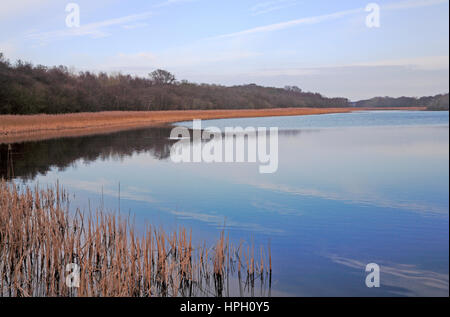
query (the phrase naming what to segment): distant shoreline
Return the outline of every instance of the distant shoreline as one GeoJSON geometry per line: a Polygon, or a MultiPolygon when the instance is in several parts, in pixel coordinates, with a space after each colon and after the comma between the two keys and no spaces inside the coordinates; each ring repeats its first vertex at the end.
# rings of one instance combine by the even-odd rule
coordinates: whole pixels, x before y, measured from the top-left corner
{"type": "Polygon", "coordinates": [[[183,121],[189,121],[195,119],[216,119],[285,116],[309,115],[338,113],[346,113],[356,111],[381,110],[426,110],[426,107],[400,107],[396,108],[285,108],[263,109],[221,110],[139,111],[114,111],[49,115],[45,114],[31,115],[0,115],[0,144],[42,140],[63,137],[72,137],[89,135],[110,133],[125,130],[163,125],[183,121]]]}

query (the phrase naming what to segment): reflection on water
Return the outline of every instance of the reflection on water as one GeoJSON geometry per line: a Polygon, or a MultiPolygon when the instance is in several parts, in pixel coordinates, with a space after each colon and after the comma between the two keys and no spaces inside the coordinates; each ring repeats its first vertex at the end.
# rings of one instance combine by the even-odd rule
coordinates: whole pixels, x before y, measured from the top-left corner
{"type": "Polygon", "coordinates": [[[170,133],[170,127],[157,127],[149,129],[139,129],[108,134],[78,137],[71,137],[32,142],[27,142],[15,144],[0,144],[0,177],[9,178],[14,171],[15,176],[25,179],[31,179],[35,177],[39,174],[45,174],[52,168],[56,168],[62,171],[81,159],[86,163],[93,162],[99,160],[121,160],[136,153],[148,152],[157,159],[167,159],[170,154],[170,147],[175,141],[170,141],[167,137],[170,133]]]}
{"type": "Polygon", "coordinates": [[[241,238],[259,245],[271,241],[274,272],[273,295],[320,296],[383,296],[387,295],[414,296],[448,296],[449,200],[449,145],[448,112],[370,112],[362,113],[297,117],[217,120],[205,122],[203,126],[280,126],[279,145],[279,168],[276,174],[259,174],[256,163],[201,163],[173,164],[168,157],[173,140],[169,140],[170,128],[141,129],[105,135],[13,144],[9,151],[7,145],[0,145],[0,172],[2,177],[11,176],[11,161],[16,178],[28,183],[52,184],[57,180],[76,196],[71,204],[87,208],[102,203],[109,209],[134,213],[138,226],[150,222],[170,229],[182,225],[192,228],[194,237],[199,241],[206,239],[215,240],[225,223],[231,239],[238,243],[241,238]],[[381,266],[381,288],[369,290],[365,285],[365,264],[376,262],[381,266]]]}

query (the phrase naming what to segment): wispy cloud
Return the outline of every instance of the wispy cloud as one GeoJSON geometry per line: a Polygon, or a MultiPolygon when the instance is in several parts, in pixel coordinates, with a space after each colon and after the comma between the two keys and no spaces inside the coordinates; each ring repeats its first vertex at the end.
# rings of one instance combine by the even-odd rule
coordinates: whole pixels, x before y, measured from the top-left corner
{"type": "Polygon", "coordinates": [[[134,29],[148,26],[148,23],[142,22],[143,23],[139,23],[127,24],[121,26],[125,29],[134,29]]]}
{"type": "Polygon", "coordinates": [[[90,36],[94,38],[104,37],[109,35],[107,28],[114,26],[121,26],[125,28],[132,28],[133,25],[136,26],[135,22],[147,19],[154,14],[150,11],[106,20],[82,25],[77,28],[68,28],[55,31],[43,32],[32,32],[27,35],[27,38],[33,40],[37,40],[43,43],[53,40],[76,36],[90,36]]]}
{"type": "MultiPolygon", "coordinates": [[[[380,265],[382,277],[382,286],[392,288],[392,294],[404,296],[448,296],[449,286],[449,277],[448,273],[441,273],[422,269],[415,265],[409,264],[387,263],[377,260],[376,263],[380,265]]],[[[325,255],[335,263],[341,265],[360,271],[364,271],[367,263],[369,263],[369,260],[364,261],[333,255],[325,255]]]]}
{"type": "Polygon", "coordinates": [[[264,14],[275,11],[291,7],[298,4],[298,1],[292,0],[273,0],[271,1],[270,1],[259,3],[251,8],[250,10],[251,10],[253,16],[264,14]]]}
{"type": "Polygon", "coordinates": [[[155,8],[163,7],[172,5],[177,4],[191,2],[195,2],[199,0],[167,0],[163,2],[158,4],[154,5],[155,8]]]}
{"type": "MultiPolygon", "coordinates": [[[[50,41],[77,36],[89,36],[93,38],[99,38],[109,36],[108,28],[115,26],[120,26],[124,29],[130,30],[147,26],[149,25],[142,21],[147,19],[154,14],[150,11],[120,17],[101,21],[84,24],[77,28],[69,28],[45,32],[31,32],[26,35],[26,38],[39,41],[43,44],[50,41]]],[[[167,0],[153,6],[155,8],[184,3],[199,1],[197,0],[167,0]]],[[[34,0],[26,0],[32,2],[37,2],[34,0]]]]}
{"type": "Polygon", "coordinates": [[[176,49],[167,50],[160,52],[154,52],[146,51],[135,53],[119,53],[102,61],[101,63],[97,64],[98,70],[115,71],[125,71],[137,75],[144,76],[156,68],[168,69],[177,72],[181,72],[192,67],[207,67],[213,65],[228,63],[234,63],[238,61],[248,60],[260,56],[260,53],[252,51],[242,50],[239,51],[226,49],[221,50],[217,49],[213,50],[207,50],[202,46],[197,47],[187,48],[179,47],[176,49]]]}
{"type": "Polygon", "coordinates": [[[224,216],[219,214],[211,214],[199,212],[187,211],[181,211],[181,210],[164,207],[158,208],[163,211],[167,212],[180,218],[181,219],[186,219],[198,221],[212,225],[219,229],[220,228],[224,228],[224,225],[228,230],[235,229],[246,230],[252,232],[261,232],[275,234],[283,234],[284,230],[271,227],[266,227],[259,224],[258,223],[242,222],[235,221],[224,216]]]}
{"type": "MultiPolygon", "coordinates": [[[[70,179],[66,179],[61,183],[65,186],[69,186],[76,189],[85,191],[97,194],[102,194],[106,196],[115,197],[119,196],[118,184],[109,180],[102,178],[100,179],[91,181],[85,180],[70,179]]],[[[123,199],[143,202],[150,203],[155,203],[159,201],[150,195],[153,194],[149,191],[144,189],[131,186],[126,186],[121,188],[120,193],[120,198],[123,199]]],[[[57,177],[55,174],[54,179],[54,183],[56,183],[57,177]]]]}
{"type": "Polygon", "coordinates": [[[397,66],[410,67],[427,70],[442,69],[449,69],[449,55],[444,56],[431,56],[412,58],[408,58],[387,60],[383,60],[361,63],[355,63],[346,65],[342,65],[339,67],[353,67],[357,66],[368,67],[376,67],[380,66],[382,67],[393,66],[397,66]]]}
{"type": "Polygon", "coordinates": [[[44,8],[49,4],[57,2],[55,0],[22,0],[18,1],[0,1],[0,19],[11,19],[15,18],[19,15],[38,9],[42,10],[44,8]]]}
{"type": "Polygon", "coordinates": [[[334,71],[340,68],[357,68],[380,67],[398,67],[423,70],[444,70],[449,69],[449,55],[444,55],[442,56],[430,56],[407,58],[400,59],[380,60],[358,62],[342,64],[314,65],[307,67],[298,67],[263,69],[258,71],[254,71],[251,75],[260,76],[297,76],[316,75],[324,71],[334,71]]]}
{"type": "Polygon", "coordinates": [[[402,1],[386,4],[381,6],[382,9],[389,10],[409,9],[423,7],[437,5],[450,2],[448,1],[450,0],[405,0],[407,1],[402,1]]]}
{"type": "Polygon", "coordinates": [[[381,197],[377,195],[370,195],[339,192],[325,191],[309,188],[298,188],[280,184],[262,183],[254,183],[246,181],[245,184],[266,190],[307,197],[314,197],[329,200],[340,201],[345,203],[363,205],[368,205],[386,208],[393,208],[417,212],[435,216],[444,215],[447,211],[439,206],[426,204],[421,202],[407,201],[400,200],[396,201],[381,197]]]}
{"type": "MultiPolygon", "coordinates": [[[[316,24],[345,17],[356,14],[365,13],[365,8],[358,8],[321,15],[308,17],[262,26],[231,33],[216,36],[211,39],[219,39],[236,37],[268,32],[277,31],[303,25],[309,25],[316,24]]],[[[396,10],[417,8],[437,5],[446,3],[450,0],[407,0],[403,1],[390,3],[382,6],[382,9],[387,10],[396,10]]],[[[282,0],[277,1],[275,0],[260,4],[260,7],[256,6],[253,8],[257,12],[264,12],[264,8],[267,10],[276,9],[275,3],[287,2],[282,0]]]]}
{"type": "Polygon", "coordinates": [[[364,12],[363,8],[356,9],[336,12],[334,13],[316,16],[297,19],[284,22],[267,25],[253,28],[237,32],[226,34],[221,35],[214,37],[214,39],[227,38],[235,37],[254,34],[259,33],[269,32],[281,30],[301,25],[307,25],[316,24],[330,20],[336,19],[353,14],[357,13],[364,12]]]}

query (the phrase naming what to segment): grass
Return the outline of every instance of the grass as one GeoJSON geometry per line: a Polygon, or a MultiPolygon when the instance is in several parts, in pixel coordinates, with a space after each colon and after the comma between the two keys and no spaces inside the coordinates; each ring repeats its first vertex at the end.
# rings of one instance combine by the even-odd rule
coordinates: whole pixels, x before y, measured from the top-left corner
{"type": "MultiPolygon", "coordinates": [[[[279,108],[277,109],[254,109],[232,110],[197,110],[175,111],[116,111],[89,113],[81,113],[49,115],[45,114],[35,115],[0,115],[0,143],[6,143],[38,140],[66,136],[77,136],[110,132],[133,128],[184,121],[195,119],[211,119],[228,118],[301,115],[336,113],[348,112],[358,110],[370,110],[361,108],[279,108]]],[[[422,108],[399,108],[405,110],[417,110],[422,108]]]]}
{"type": "Polygon", "coordinates": [[[241,243],[236,249],[222,231],[216,245],[208,249],[205,242],[197,247],[192,246],[192,233],[183,228],[169,234],[160,228],[147,227],[142,234],[138,234],[130,218],[98,210],[84,213],[79,210],[69,212],[69,194],[58,185],[44,189],[19,186],[0,179],[0,296],[15,297],[44,296],[86,297],[97,296],[107,297],[194,296],[222,296],[239,291],[239,295],[254,294],[255,282],[260,281],[262,289],[270,291],[272,275],[270,249],[268,255],[271,270],[267,270],[266,259],[262,250],[259,264],[255,262],[254,248],[241,243]],[[66,265],[76,263],[80,269],[79,287],[68,287],[66,283],[67,276],[66,265]],[[245,279],[240,273],[245,272],[245,279]],[[245,261],[241,258],[244,252],[245,261]]]}

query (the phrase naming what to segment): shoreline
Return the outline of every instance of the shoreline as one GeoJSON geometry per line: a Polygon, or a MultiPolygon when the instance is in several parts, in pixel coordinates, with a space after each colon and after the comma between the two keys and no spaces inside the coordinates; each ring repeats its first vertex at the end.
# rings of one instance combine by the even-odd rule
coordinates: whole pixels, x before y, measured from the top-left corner
{"type": "Polygon", "coordinates": [[[212,119],[246,118],[255,117],[290,116],[341,113],[347,113],[357,111],[384,110],[424,110],[424,107],[402,107],[400,108],[285,108],[261,109],[217,110],[182,110],[160,111],[114,111],[64,114],[10,115],[0,115],[0,144],[43,140],[64,137],[74,137],[90,135],[111,133],[126,130],[171,124],[178,122],[199,119],[205,120],[212,119]]]}

